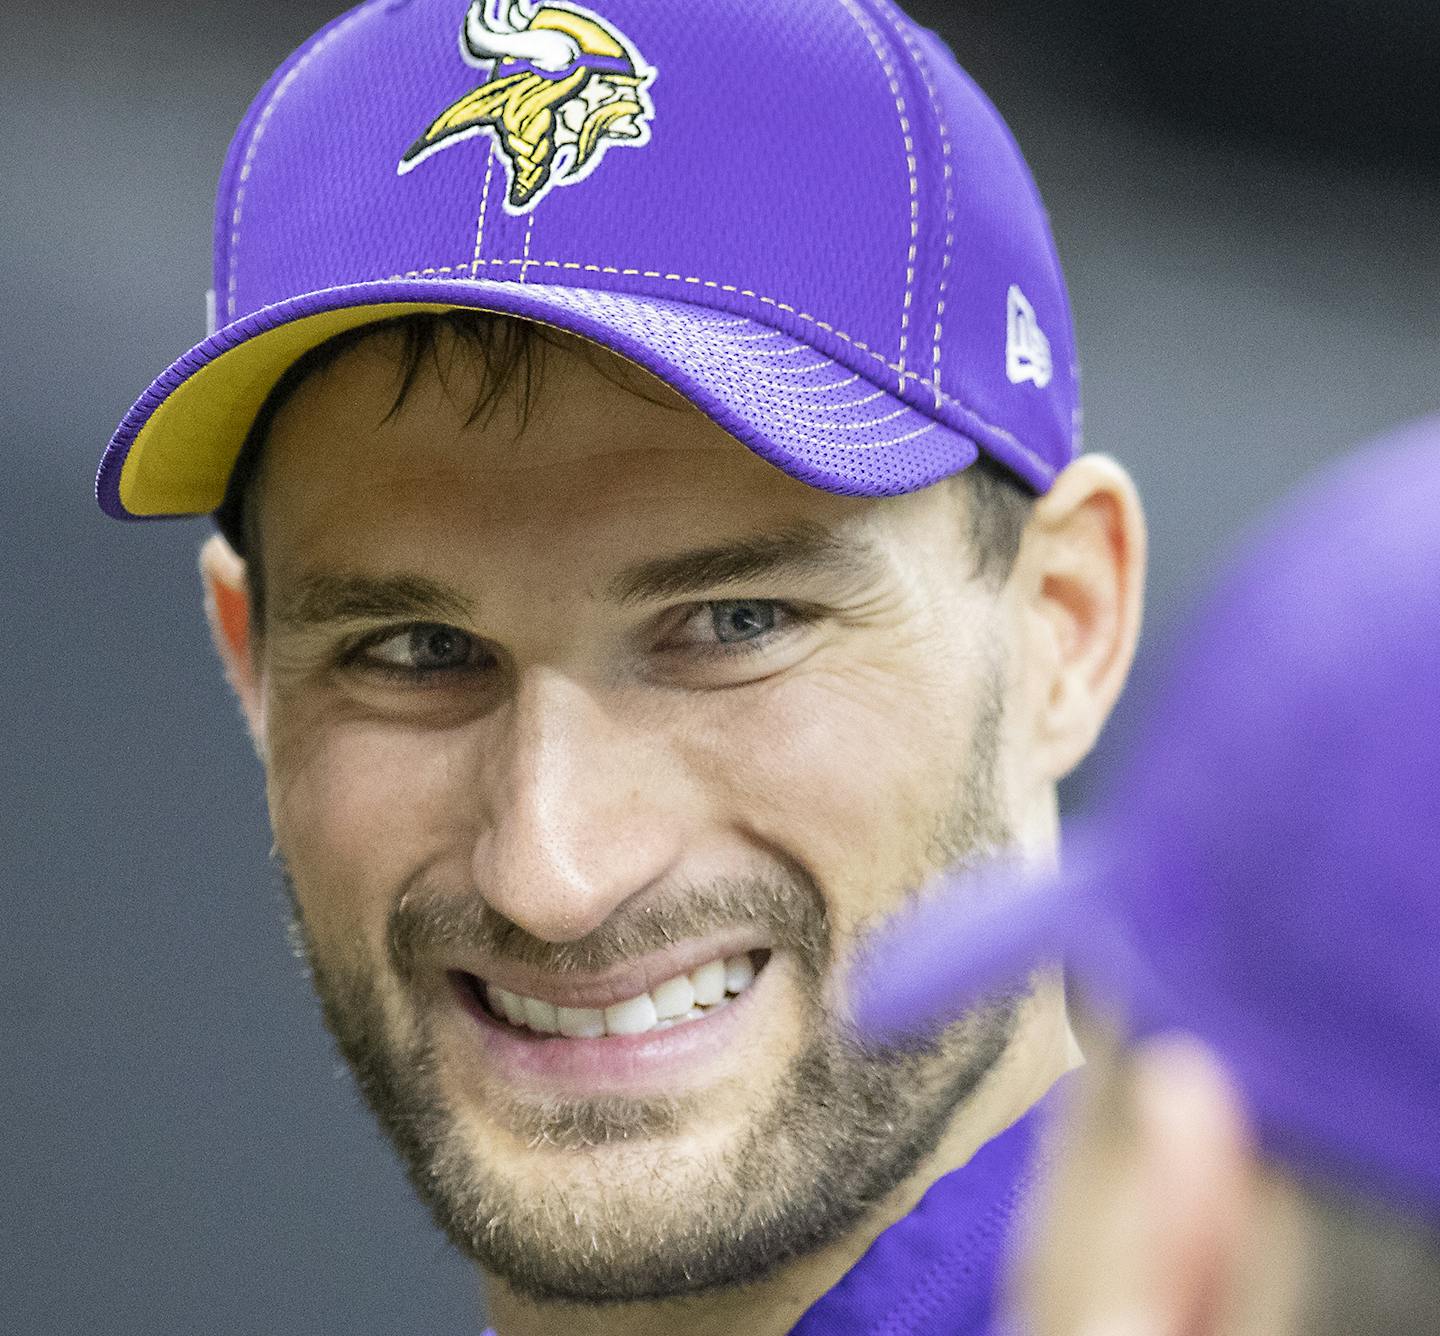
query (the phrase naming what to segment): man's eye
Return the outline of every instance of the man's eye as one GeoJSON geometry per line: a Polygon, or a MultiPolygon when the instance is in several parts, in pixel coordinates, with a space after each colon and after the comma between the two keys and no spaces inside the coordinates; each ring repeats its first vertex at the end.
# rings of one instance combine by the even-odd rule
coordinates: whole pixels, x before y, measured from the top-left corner
{"type": "Polygon", "coordinates": [[[725,644],[754,640],[775,629],[778,617],[778,607],[775,603],[761,600],[721,601],[708,605],[707,610],[716,639],[725,644]]]}
{"type": "Polygon", "coordinates": [[[795,615],[787,605],[772,600],[749,599],[706,602],[691,607],[667,638],[667,648],[674,650],[717,653],[738,652],[752,647],[756,649],[776,635],[785,632],[795,615]]]}
{"type": "Polygon", "coordinates": [[[377,640],[362,648],[359,656],[362,662],[386,668],[419,674],[481,666],[481,661],[486,657],[475,638],[453,627],[436,624],[419,624],[377,640]]]}

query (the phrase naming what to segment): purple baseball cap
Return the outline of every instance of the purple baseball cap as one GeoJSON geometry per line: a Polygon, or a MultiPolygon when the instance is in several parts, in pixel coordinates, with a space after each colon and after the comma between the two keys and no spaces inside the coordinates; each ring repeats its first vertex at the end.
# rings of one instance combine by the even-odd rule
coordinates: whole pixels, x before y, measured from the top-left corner
{"type": "Polygon", "coordinates": [[[1242,1089],[1262,1145],[1277,1161],[1440,1219],[1440,418],[1411,427],[1330,467],[1282,507],[1243,547],[1186,633],[1147,727],[1102,806],[1081,824],[1059,874],[1027,874],[995,865],[973,877],[953,876],[877,936],[851,983],[858,1027],[875,1039],[933,1026],[1046,961],[1064,960],[1084,993],[1117,1013],[1135,1037],[1176,1029],[1191,1032],[1215,1049],[1242,1089]]]}
{"type": "Polygon", "coordinates": [[[96,495],[107,514],[132,518],[213,512],[256,413],[287,367],[325,339],[361,324],[408,312],[471,308],[538,321],[600,343],[652,371],[762,457],[802,481],[833,492],[878,496],[916,490],[970,465],[981,450],[1041,492],[1078,451],[1079,403],[1072,324],[1058,258],[1035,186],[1003,121],[938,40],[883,0],[593,0],[370,0],[322,29],[277,71],[241,122],[220,181],[216,221],[212,334],[159,376],[123,419],[101,461],[96,495]]]}

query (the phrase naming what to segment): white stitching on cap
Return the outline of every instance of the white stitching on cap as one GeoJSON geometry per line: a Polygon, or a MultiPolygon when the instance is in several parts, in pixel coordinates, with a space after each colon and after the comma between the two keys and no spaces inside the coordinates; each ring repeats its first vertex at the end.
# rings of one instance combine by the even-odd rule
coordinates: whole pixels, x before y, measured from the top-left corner
{"type": "Polygon", "coordinates": [[[891,5],[881,0],[881,6],[896,31],[909,50],[919,70],[934,112],[942,146],[946,223],[946,235],[942,260],[936,316],[933,356],[933,378],[938,408],[942,401],[942,344],[949,282],[953,261],[956,209],[954,182],[953,147],[948,125],[942,110],[939,93],[926,55],[904,18],[896,13],[891,5]]]}
{"type": "MultiPolygon", "coordinates": [[[[822,386],[806,387],[794,386],[790,387],[791,393],[803,393],[812,394],[833,392],[847,387],[854,384],[862,378],[857,374],[853,374],[840,381],[828,383],[822,386]]],[[[879,391],[883,394],[888,391],[879,391]]]]}
{"type": "Polygon", "coordinates": [[[898,73],[882,35],[854,0],[841,0],[845,7],[861,28],[882,65],[896,106],[903,138],[909,178],[911,235],[907,263],[907,273],[900,345],[899,366],[902,393],[907,373],[909,335],[918,263],[920,222],[918,165],[912,126],[898,73]]]}
{"type": "Polygon", "coordinates": [[[847,401],[839,404],[827,404],[821,405],[822,409],[828,411],[837,411],[866,405],[874,402],[878,399],[885,397],[888,392],[884,390],[877,390],[872,393],[861,398],[847,401]]]}
{"type": "Polygon", "coordinates": [[[904,405],[899,409],[883,416],[865,420],[856,423],[842,424],[846,430],[858,431],[894,421],[908,414],[916,414],[916,410],[908,405],[904,405]]]}
{"type": "Polygon", "coordinates": [[[527,216],[520,270],[520,282],[525,284],[528,274],[528,270],[534,262],[531,258],[532,243],[535,219],[535,211],[532,210],[527,216]]]}
{"type": "Polygon", "coordinates": [[[850,450],[869,450],[889,448],[908,443],[937,429],[940,424],[931,422],[925,426],[905,435],[882,442],[871,442],[843,447],[850,450]]]}
{"type": "Polygon", "coordinates": [[[312,61],[335,40],[369,12],[368,6],[358,10],[329,31],[302,56],[275,88],[257,120],[248,143],[238,178],[231,218],[227,281],[227,313],[231,320],[236,313],[237,256],[245,193],[258,147],[274,110],[296,79],[312,61]]]}
{"type": "MultiPolygon", "coordinates": [[[[768,373],[776,375],[797,376],[812,374],[816,371],[834,365],[833,361],[827,358],[826,360],[801,367],[769,367],[765,368],[768,373]]],[[[805,351],[816,351],[805,347],[805,351]]]]}
{"type": "Polygon", "coordinates": [[[488,158],[477,225],[475,243],[471,269],[472,277],[479,268],[488,208],[488,198],[493,175],[495,156],[492,150],[488,158]]]}

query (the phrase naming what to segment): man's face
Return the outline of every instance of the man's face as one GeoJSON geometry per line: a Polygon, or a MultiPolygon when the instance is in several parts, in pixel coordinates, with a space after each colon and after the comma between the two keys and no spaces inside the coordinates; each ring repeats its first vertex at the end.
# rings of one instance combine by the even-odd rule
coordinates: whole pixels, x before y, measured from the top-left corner
{"type": "Polygon", "coordinates": [[[654,1298],[752,1279],[844,1232],[932,1150],[955,1108],[1006,1048],[1017,1006],[997,1001],[921,1052],[866,1054],[844,1038],[838,968],[867,928],[943,864],[1005,842],[1018,817],[1005,710],[1015,611],[993,582],[976,578],[962,499],[947,486],[888,501],[834,497],[788,479],[648,378],[568,343],[549,348],[528,419],[507,399],[492,418],[467,424],[469,377],[425,373],[396,413],[393,349],[377,338],[304,383],[273,424],[260,493],[267,609],[259,657],[272,820],[329,1024],[439,1222],[489,1270],[531,1296],[589,1300],[654,1298]]]}

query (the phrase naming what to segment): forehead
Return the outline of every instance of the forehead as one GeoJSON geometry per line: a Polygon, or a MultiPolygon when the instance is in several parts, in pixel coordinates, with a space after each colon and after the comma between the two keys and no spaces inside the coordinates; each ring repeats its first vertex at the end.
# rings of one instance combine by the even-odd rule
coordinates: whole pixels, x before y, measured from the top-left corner
{"type": "Polygon", "coordinates": [[[616,356],[568,338],[540,344],[527,395],[523,372],[504,386],[492,410],[471,421],[483,371],[465,348],[442,343],[421,367],[398,409],[399,372],[395,345],[379,338],[364,342],[303,383],[276,418],[267,441],[260,498],[268,568],[306,557],[433,555],[440,549],[526,548],[553,564],[560,553],[584,562],[734,538],[802,523],[830,528],[893,526],[919,505],[912,497],[886,502],[834,496],[797,482],[761,460],[668,387],[616,356]]]}

